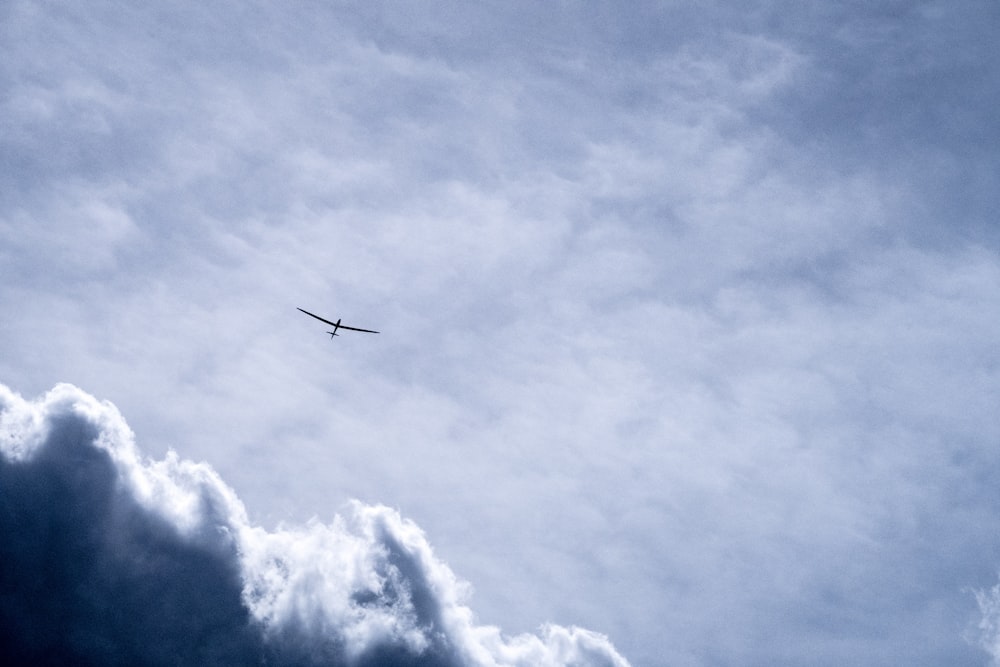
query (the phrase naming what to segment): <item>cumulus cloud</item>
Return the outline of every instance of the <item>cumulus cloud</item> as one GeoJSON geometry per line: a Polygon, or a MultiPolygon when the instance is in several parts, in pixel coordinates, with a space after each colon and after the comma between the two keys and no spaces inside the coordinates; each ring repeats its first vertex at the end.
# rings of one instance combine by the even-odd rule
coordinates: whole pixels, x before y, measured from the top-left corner
{"type": "Polygon", "coordinates": [[[603,635],[573,627],[543,626],[538,633],[506,637],[497,627],[478,625],[466,602],[470,590],[434,553],[420,528],[387,507],[353,503],[331,522],[268,531],[251,524],[239,499],[208,465],[183,460],[173,453],[160,462],[142,457],[124,420],[115,408],[68,384],[60,384],[38,401],[27,401],[0,384],[0,619],[0,661],[4,664],[173,664],[232,665],[237,664],[383,666],[627,666],[627,662],[603,635]]]}

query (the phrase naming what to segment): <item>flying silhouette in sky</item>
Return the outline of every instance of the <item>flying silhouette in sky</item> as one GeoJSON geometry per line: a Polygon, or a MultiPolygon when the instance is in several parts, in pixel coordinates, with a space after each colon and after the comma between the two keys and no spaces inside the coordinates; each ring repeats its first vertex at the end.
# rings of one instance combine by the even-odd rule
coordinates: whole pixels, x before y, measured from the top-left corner
{"type": "Polygon", "coordinates": [[[380,333],[377,331],[353,327],[341,324],[341,319],[339,319],[335,322],[320,317],[301,308],[296,308],[301,311],[301,312],[334,327],[334,330],[327,332],[332,336],[330,337],[340,335],[336,332],[340,329],[362,332],[373,333],[380,333]]]}

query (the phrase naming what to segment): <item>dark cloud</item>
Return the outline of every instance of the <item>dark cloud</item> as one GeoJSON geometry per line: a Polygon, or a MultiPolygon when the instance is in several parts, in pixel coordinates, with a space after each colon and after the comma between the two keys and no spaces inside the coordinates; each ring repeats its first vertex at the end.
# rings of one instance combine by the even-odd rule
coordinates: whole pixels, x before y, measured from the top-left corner
{"type": "Polygon", "coordinates": [[[4,664],[249,664],[262,652],[240,597],[241,587],[233,543],[198,544],[183,540],[166,520],[140,507],[119,480],[119,474],[109,452],[93,445],[101,433],[94,424],[74,414],[54,414],[47,420],[48,437],[28,461],[0,461],[0,555],[0,641],[4,664]]]}
{"type": "Polygon", "coordinates": [[[387,508],[353,504],[346,518],[271,533],[250,525],[240,502],[209,467],[171,457],[159,462],[143,462],[118,411],[65,384],[35,404],[26,402],[0,385],[0,616],[0,663],[11,665],[230,665],[241,664],[459,667],[463,665],[628,665],[602,636],[575,628],[545,627],[539,636],[503,637],[496,628],[475,625],[470,610],[461,603],[465,587],[433,554],[420,529],[387,508]]]}

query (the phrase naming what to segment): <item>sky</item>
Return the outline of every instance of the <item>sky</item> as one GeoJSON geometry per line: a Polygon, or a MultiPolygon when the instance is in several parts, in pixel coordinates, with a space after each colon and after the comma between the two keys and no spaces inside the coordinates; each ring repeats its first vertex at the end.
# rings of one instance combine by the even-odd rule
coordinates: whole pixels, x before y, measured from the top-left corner
{"type": "MultiPolygon", "coordinates": [[[[146,575],[158,591],[191,561],[223,588],[209,626],[232,628],[218,646],[294,662],[281,643],[307,626],[320,662],[424,664],[781,665],[1000,665],[1000,151],[999,2],[480,2],[93,2],[82,5],[12,0],[0,4],[0,471],[7,534],[40,535],[23,508],[35,503],[56,518],[88,516],[87,493],[115,498],[107,521],[143,562],[166,550],[177,556],[146,575]],[[342,564],[357,552],[392,600],[388,634],[359,634],[335,611],[365,598],[342,564]],[[262,548],[331,595],[319,602],[287,582],[261,598],[262,548]],[[45,484],[67,473],[58,458],[94,460],[80,496],[45,484]],[[315,623],[301,626],[265,605],[297,590],[315,623]],[[330,336],[296,307],[382,333],[330,336]],[[226,501],[182,513],[185,492],[226,501]],[[150,499],[135,480],[149,478],[172,490],[150,499]],[[199,539],[191,525],[215,527],[199,539]]],[[[93,646],[125,647],[133,629],[82,624],[76,656],[107,662],[93,646]]],[[[128,584],[96,586],[110,608],[133,604],[141,572],[128,584]]],[[[10,538],[7,549],[30,569],[45,542],[10,538]]],[[[9,596],[32,596],[12,567],[1,576],[9,596]]],[[[17,636],[25,652],[48,630],[33,626],[17,636]]],[[[95,570],[120,566],[94,555],[95,570]]]]}

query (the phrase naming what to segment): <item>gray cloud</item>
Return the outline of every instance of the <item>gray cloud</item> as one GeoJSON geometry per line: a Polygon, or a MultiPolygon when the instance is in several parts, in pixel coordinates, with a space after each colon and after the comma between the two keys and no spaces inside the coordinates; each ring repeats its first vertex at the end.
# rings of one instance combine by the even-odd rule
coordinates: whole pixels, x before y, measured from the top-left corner
{"type": "Polygon", "coordinates": [[[0,620],[0,660],[5,664],[157,665],[162,664],[232,665],[236,664],[460,667],[467,665],[558,665],[624,667],[628,665],[604,636],[574,627],[544,626],[537,635],[504,636],[496,627],[478,625],[465,602],[470,590],[433,553],[421,529],[389,508],[356,503],[334,521],[268,531],[251,524],[240,501],[210,467],[168,455],[163,461],[144,461],[117,409],[63,383],[33,404],[0,385],[0,620]]]}
{"type": "MultiPolygon", "coordinates": [[[[211,461],[260,524],[298,521],[348,496],[398,507],[428,531],[450,564],[476,583],[478,617],[518,633],[547,618],[601,629],[640,664],[981,664],[987,657],[960,636],[976,602],[965,590],[993,585],[1000,538],[997,474],[1000,296],[998,131],[1000,80],[995,44],[997,1],[790,3],[439,3],[417,12],[404,3],[226,2],[143,5],[97,0],[80,7],[15,0],[0,5],[0,379],[32,395],[65,378],[121,406],[147,452],[211,461]],[[324,340],[293,308],[310,307],[384,330],[378,341],[324,340]]],[[[293,617],[274,637],[310,636],[293,617]]],[[[366,524],[347,511],[343,530],[362,536],[366,524]]],[[[260,597],[282,619],[283,597],[260,597]]],[[[289,544],[322,536],[287,530],[289,544]]]]}

